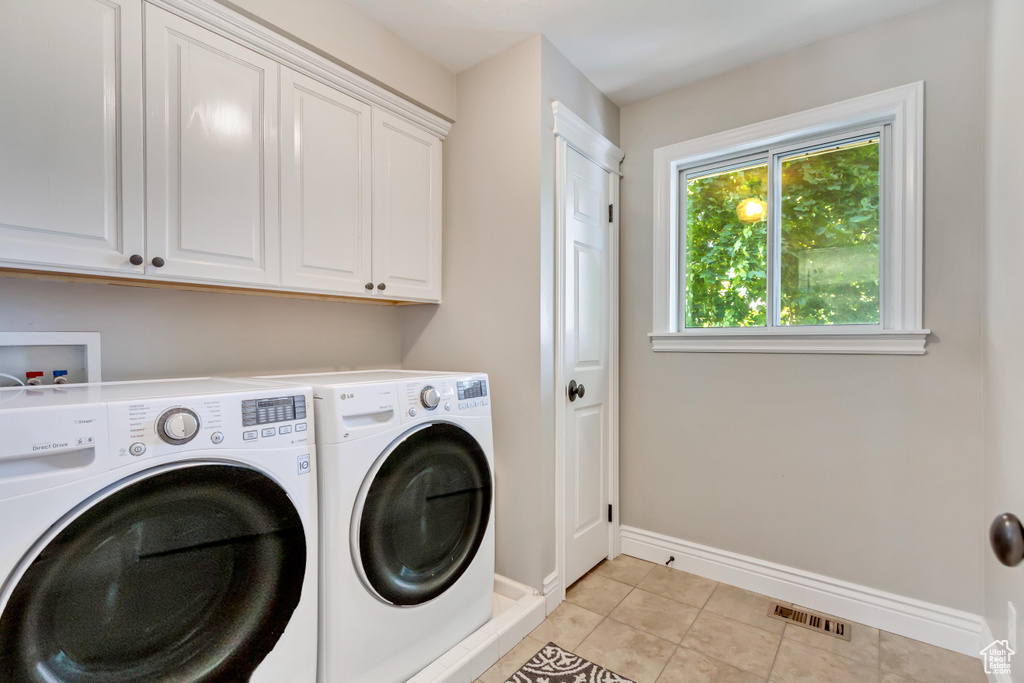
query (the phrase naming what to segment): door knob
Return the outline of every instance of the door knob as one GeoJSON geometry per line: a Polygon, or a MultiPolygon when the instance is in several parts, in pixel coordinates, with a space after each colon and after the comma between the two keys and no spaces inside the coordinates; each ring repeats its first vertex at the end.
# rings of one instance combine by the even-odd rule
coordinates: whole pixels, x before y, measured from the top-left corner
{"type": "Polygon", "coordinates": [[[995,518],[990,528],[989,535],[992,548],[1000,562],[1007,566],[1014,567],[1020,564],[1024,557],[1024,527],[1017,516],[1011,513],[1004,513],[995,518]]]}
{"type": "Polygon", "coordinates": [[[568,394],[570,402],[575,401],[577,397],[582,399],[585,395],[585,387],[581,384],[577,384],[576,380],[571,380],[568,386],[568,394]]]}
{"type": "Polygon", "coordinates": [[[165,264],[165,260],[161,257],[158,256],[153,258],[151,262],[154,267],[159,268],[163,267],[165,264]]]}
{"type": "Polygon", "coordinates": [[[377,285],[377,289],[382,291],[386,289],[386,284],[384,283],[380,283],[377,285]]]}
{"type": "Polygon", "coordinates": [[[138,254],[134,254],[130,257],[129,261],[132,265],[137,266],[141,265],[144,261],[143,257],[138,254]]]}
{"type": "Polygon", "coordinates": [[[372,290],[374,287],[373,283],[371,282],[365,284],[365,289],[368,290],[372,290]]]}

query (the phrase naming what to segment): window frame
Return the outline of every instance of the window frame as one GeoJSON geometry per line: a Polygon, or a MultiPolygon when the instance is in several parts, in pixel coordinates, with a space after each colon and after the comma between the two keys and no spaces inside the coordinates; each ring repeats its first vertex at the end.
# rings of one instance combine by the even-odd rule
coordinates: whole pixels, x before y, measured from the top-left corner
{"type": "Polygon", "coordinates": [[[653,351],[912,354],[924,354],[928,330],[922,328],[923,283],[922,252],[923,81],[654,150],[654,328],[650,335],[653,351]],[[781,202],[769,202],[767,295],[769,309],[765,327],[685,328],[684,307],[685,258],[685,176],[766,159],[770,187],[784,156],[845,140],[871,136],[873,131],[879,135],[880,164],[879,285],[879,324],[779,326],[779,307],[771,303],[778,295],[781,239],[773,239],[780,232],[781,202]]]}

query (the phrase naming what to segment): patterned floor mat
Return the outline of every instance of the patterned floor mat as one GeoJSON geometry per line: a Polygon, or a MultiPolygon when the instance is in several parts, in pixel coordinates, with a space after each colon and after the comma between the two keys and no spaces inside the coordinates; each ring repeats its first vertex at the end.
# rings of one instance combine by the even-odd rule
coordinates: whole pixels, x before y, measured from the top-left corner
{"type": "Polygon", "coordinates": [[[549,643],[508,679],[505,683],[634,683],[634,682],[563,649],[553,643],[549,643]]]}

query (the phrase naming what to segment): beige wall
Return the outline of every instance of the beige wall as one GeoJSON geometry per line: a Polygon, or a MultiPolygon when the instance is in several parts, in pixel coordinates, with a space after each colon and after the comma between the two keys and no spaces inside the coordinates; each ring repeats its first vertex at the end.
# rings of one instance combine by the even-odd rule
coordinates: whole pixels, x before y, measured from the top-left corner
{"type": "Polygon", "coordinates": [[[976,613],[983,603],[982,434],[983,271],[985,42],[985,6],[981,1],[967,0],[947,4],[820,43],[622,109],[621,133],[624,162],[621,262],[621,506],[625,524],[976,613]],[[652,155],[654,148],[920,80],[925,80],[925,326],[934,330],[924,357],[653,353],[646,336],[652,326],[652,155]]]}
{"type": "Polygon", "coordinates": [[[313,301],[233,294],[220,294],[6,278],[0,277],[0,331],[100,331],[103,379],[109,381],[211,375],[248,375],[400,366],[400,333],[398,311],[393,307],[313,301]]]}
{"type": "Polygon", "coordinates": [[[357,9],[340,0],[219,0],[224,5],[240,10],[264,24],[275,28],[322,52],[372,80],[452,120],[456,118],[456,88],[453,74],[400,39],[396,34],[376,23],[357,9]]]}
{"type": "Polygon", "coordinates": [[[411,307],[401,310],[403,333],[403,368],[488,371],[492,382],[497,491],[497,572],[538,588],[555,568],[554,532],[553,349],[554,151],[550,102],[559,99],[617,140],[618,110],[542,37],[536,36],[458,75],[458,118],[445,144],[444,195],[443,305],[435,308],[411,307]]]}
{"type": "MultiPolygon", "coordinates": [[[[555,100],[560,101],[615,145],[619,145],[620,127],[620,108],[592,84],[546,37],[541,37],[543,76],[542,110],[545,115],[544,124],[545,133],[553,131],[553,119],[550,103],[555,100]]],[[[555,166],[553,154],[549,160],[552,168],[555,166]]],[[[545,140],[554,140],[545,134],[545,140]]]]}
{"type": "Polygon", "coordinates": [[[414,369],[482,371],[490,374],[495,446],[497,571],[514,579],[539,587],[549,543],[554,545],[545,513],[547,501],[539,474],[543,467],[542,443],[536,426],[540,423],[539,303],[540,295],[538,170],[541,163],[537,103],[540,89],[541,55],[539,37],[526,41],[457,75],[459,117],[445,142],[443,186],[443,303],[438,307],[411,307],[401,311],[403,367],[414,369]]]}
{"type": "MultiPolygon", "coordinates": [[[[1024,92],[1021,88],[1021,76],[1024,72],[1024,46],[1018,33],[1024,24],[1024,5],[1018,0],[992,0],[990,7],[989,90],[986,253],[987,261],[985,402],[986,500],[985,523],[1007,510],[1024,518],[1024,462],[1021,430],[1024,413],[1024,357],[1019,348],[1024,336],[1024,315],[1017,292],[1021,258],[1024,253],[1024,222],[1020,208],[1021,189],[1024,185],[1024,130],[1019,119],[1024,109],[1024,92]]],[[[996,639],[1007,637],[1007,601],[1012,599],[1019,613],[1024,609],[1024,567],[1008,568],[996,562],[994,555],[986,548],[986,596],[985,615],[996,639]]]]}

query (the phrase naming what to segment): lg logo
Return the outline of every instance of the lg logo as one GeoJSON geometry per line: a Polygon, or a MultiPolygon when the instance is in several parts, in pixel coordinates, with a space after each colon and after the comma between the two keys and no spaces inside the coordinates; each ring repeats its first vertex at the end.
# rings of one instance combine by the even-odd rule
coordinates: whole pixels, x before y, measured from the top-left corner
{"type": "Polygon", "coordinates": [[[351,399],[354,398],[354,394],[349,394],[341,393],[340,396],[341,400],[351,399]]]}

